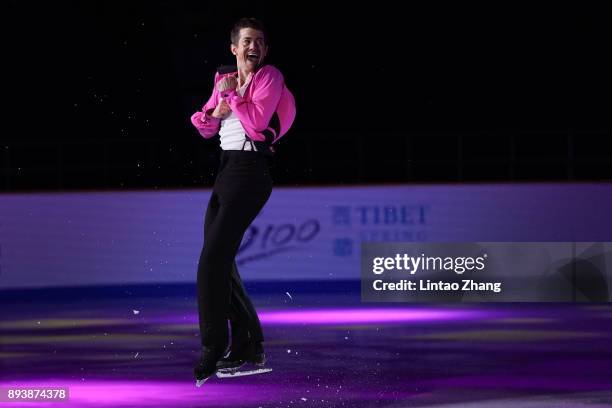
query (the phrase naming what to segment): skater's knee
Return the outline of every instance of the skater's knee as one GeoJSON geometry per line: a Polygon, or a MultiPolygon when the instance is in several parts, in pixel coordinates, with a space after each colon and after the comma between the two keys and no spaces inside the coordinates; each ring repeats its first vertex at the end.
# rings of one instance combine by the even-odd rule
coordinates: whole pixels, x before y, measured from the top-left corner
{"type": "Polygon", "coordinates": [[[214,263],[218,262],[223,259],[224,256],[222,248],[219,248],[219,246],[210,244],[204,247],[201,254],[200,260],[206,262],[210,262],[214,263]]]}
{"type": "Polygon", "coordinates": [[[221,248],[215,248],[211,246],[211,248],[204,248],[201,254],[200,259],[200,268],[221,268],[228,269],[230,272],[232,265],[234,257],[228,251],[221,248]]]}

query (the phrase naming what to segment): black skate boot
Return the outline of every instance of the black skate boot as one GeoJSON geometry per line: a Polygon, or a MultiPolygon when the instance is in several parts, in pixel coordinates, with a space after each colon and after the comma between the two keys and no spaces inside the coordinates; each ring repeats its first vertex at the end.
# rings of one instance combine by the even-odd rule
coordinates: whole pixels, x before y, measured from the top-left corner
{"type": "Polygon", "coordinates": [[[255,343],[250,342],[246,343],[243,343],[237,346],[232,345],[230,352],[217,363],[217,369],[225,371],[236,371],[247,363],[253,364],[260,367],[264,366],[266,362],[266,359],[262,343],[258,342],[255,343]]]}
{"type": "Polygon", "coordinates": [[[217,369],[217,364],[220,359],[223,355],[225,349],[219,348],[212,348],[204,346],[202,348],[200,360],[194,369],[194,373],[196,378],[196,386],[199,387],[204,384],[206,380],[216,373],[217,369]]]}

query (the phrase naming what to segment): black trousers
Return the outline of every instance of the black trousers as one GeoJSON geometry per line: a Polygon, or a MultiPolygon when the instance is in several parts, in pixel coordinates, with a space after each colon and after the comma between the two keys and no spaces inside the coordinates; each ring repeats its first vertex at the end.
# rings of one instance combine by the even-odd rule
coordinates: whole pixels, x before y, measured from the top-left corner
{"type": "Polygon", "coordinates": [[[199,261],[197,279],[197,293],[201,341],[203,346],[226,348],[228,344],[228,319],[231,325],[232,343],[237,344],[248,341],[263,341],[263,334],[257,313],[243,286],[235,261],[236,255],[245,232],[267,201],[272,191],[272,182],[267,158],[257,151],[222,151],[220,165],[206,213],[204,227],[204,242],[199,261]]]}

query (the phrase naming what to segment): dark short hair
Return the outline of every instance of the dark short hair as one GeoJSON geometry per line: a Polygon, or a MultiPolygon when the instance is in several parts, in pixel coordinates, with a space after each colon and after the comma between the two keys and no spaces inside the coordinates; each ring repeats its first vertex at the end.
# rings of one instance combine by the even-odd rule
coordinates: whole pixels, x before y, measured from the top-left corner
{"type": "Polygon", "coordinates": [[[237,45],[239,40],[240,34],[240,30],[244,28],[249,28],[254,29],[260,31],[264,34],[264,39],[267,44],[268,42],[268,35],[262,22],[255,18],[242,18],[233,25],[231,32],[231,40],[232,44],[237,45]]]}

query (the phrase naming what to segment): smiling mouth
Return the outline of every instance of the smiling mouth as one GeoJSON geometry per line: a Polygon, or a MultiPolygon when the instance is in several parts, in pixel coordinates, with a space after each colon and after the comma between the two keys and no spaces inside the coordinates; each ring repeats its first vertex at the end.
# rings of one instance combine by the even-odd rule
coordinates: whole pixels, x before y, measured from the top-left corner
{"type": "Polygon", "coordinates": [[[255,54],[248,54],[247,56],[247,60],[253,62],[258,62],[259,60],[259,55],[255,54]]]}

